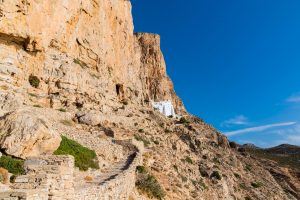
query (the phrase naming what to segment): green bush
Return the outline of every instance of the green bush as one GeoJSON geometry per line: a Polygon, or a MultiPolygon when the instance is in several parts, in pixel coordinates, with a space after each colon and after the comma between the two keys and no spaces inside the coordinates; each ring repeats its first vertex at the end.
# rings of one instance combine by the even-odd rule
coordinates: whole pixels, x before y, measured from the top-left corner
{"type": "Polygon", "coordinates": [[[252,182],[251,185],[252,187],[257,188],[258,188],[262,186],[262,183],[258,182],[252,182]]]}
{"type": "Polygon", "coordinates": [[[140,133],[144,133],[144,129],[139,129],[138,132],[140,133]]]}
{"type": "Polygon", "coordinates": [[[147,172],[147,170],[142,166],[138,166],[137,169],[138,176],[137,177],[136,185],[139,191],[140,191],[148,195],[148,197],[152,198],[163,199],[165,195],[165,192],[160,185],[156,178],[147,172]],[[141,170],[142,169],[144,170],[141,170]]]}
{"type": "Polygon", "coordinates": [[[0,157],[0,167],[1,167],[8,170],[11,173],[15,175],[20,175],[24,174],[24,161],[20,159],[13,158],[10,156],[6,156],[4,155],[0,157]]]}
{"type": "Polygon", "coordinates": [[[251,199],[248,195],[246,198],[245,196],[245,200],[252,200],[252,197],[251,199]]]}
{"type": "Polygon", "coordinates": [[[40,81],[38,77],[33,75],[30,75],[28,80],[31,86],[35,88],[38,88],[40,83],[40,81]]]}
{"type": "Polygon", "coordinates": [[[222,178],[222,177],[218,171],[213,171],[213,172],[210,177],[212,178],[216,178],[217,180],[221,180],[222,178]]]}
{"type": "Polygon", "coordinates": [[[84,147],[75,141],[71,140],[66,137],[62,136],[62,140],[59,147],[54,153],[54,155],[70,155],[74,156],[75,160],[75,166],[79,168],[80,170],[85,171],[89,168],[99,169],[99,166],[97,158],[95,151],[89,149],[85,147],[84,147]]]}
{"type": "Polygon", "coordinates": [[[144,166],[137,166],[136,170],[137,170],[138,173],[146,173],[146,170],[144,166]]]}
{"type": "Polygon", "coordinates": [[[182,124],[189,124],[190,123],[185,117],[181,117],[179,122],[182,124]]]}
{"type": "Polygon", "coordinates": [[[193,164],[193,160],[188,156],[186,156],[185,159],[186,162],[190,164],[193,164]]]}
{"type": "Polygon", "coordinates": [[[58,110],[58,111],[63,112],[67,112],[66,109],[62,108],[61,108],[59,109],[58,110]]]}
{"type": "Polygon", "coordinates": [[[15,183],[16,177],[16,175],[13,175],[10,177],[10,181],[11,183],[15,183]]]}

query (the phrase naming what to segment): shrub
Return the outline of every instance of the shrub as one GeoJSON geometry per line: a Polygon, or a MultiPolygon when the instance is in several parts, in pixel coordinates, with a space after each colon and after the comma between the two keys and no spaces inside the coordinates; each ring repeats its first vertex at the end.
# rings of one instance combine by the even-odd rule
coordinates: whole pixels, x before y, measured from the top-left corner
{"type": "Polygon", "coordinates": [[[150,145],[150,141],[146,140],[148,139],[137,134],[134,135],[134,136],[136,140],[141,141],[142,141],[145,147],[148,147],[150,145]]]}
{"type": "Polygon", "coordinates": [[[33,105],[33,107],[39,108],[43,107],[42,106],[35,104],[37,105],[33,105]]]}
{"type": "Polygon", "coordinates": [[[165,133],[171,133],[171,130],[167,128],[165,129],[165,133]]]}
{"type": "Polygon", "coordinates": [[[186,162],[190,164],[193,164],[193,160],[188,156],[186,156],[185,159],[186,162]]]}
{"type": "Polygon", "coordinates": [[[251,185],[252,187],[257,188],[258,188],[262,186],[262,183],[258,182],[252,182],[251,185]]]}
{"type": "Polygon", "coordinates": [[[87,68],[87,64],[84,62],[76,58],[73,60],[74,63],[80,65],[82,69],[83,67],[83,69],[86,68],[87,68]]]}
{"type": "Polygon", "coordinates": [[[138,132],[140,133],[144,133],[144,129],[139,129],[138,132]]]}
{"type": "Polygon", "coordinates": [[[234,149],[236,149],[238,146],[236,143],[231,141],[232,142],[229,142],[230,147],[234,149]]]}
{"type": "Polygon", "coordinates": [[[251,199],[248,195],[246,198],[245,196],[245,200],[252,200],[252,197],[251,199]]]}
{"type": "Polygon", "coordinates": [[[213,171],[213,172],[210,177],[212,178],[216,178],[217,180],[221,180],[222,178],[219,172],[217,171],[213,171]]]}
{"type": "Polygon", "coordinates": [[[155,140],[154,141],[153,140],[154,144],[159,145],[160,144],[159,141],[155,140]]]}
{"type": "Polygon", "coordinates": [[[181,179],[183,182],[187,182],[188,181],[187,177],[186,177],[182,175],[181,174],[181,179]]]}
{"type": "Polygon", "coordinates": [[[123,100],[120,102],[124,105],[128,105],[129,104],[127,100],[123,100]]]}
{"type": "Polygon", "coordinates": [[[240,188],[241,188],[245,190],[248,188],[246,187],[245,183],[241,183],[239,184],[240,188]]]}
{"type": "Polygon", "coordinates": [[[30,75],[28,81],[29,79],[29,82],[32,87],[37,88],[39,87],[40,81],[38,77],[33,75],[30,75]]]}
{"type": "Polygon", "coordinates": [[[136,170],[137,170],[138,173],[146,173],[146,170],[144,166],[137,166],[136,170]]]}
{"type": "Polygon", "coordinates": [[[178,172],[178,168],[177,165],[173,165],[173,169],[174,168],[176,172],[178,172]]]}
{"type": "Polygon", "coordinates": [[[89,149],[85,147],[84,147],[75,141],[71,140],[66,137],[62,136],[62,140],[59,147],[54,153],[54,155],[70,155],[74,156],[75,160],[75,166],[79,168],[80,170],[85,171],[89,168],[99,169],[99,166],[97,158],[95,151],[89,149]]]}
{"type": "Polygon", "coordinates": [[[241,178],[241,176],[239,174],[235,173],[234,172],[234,176],[237,178],[241,178]]]}
{"type": "MultiPolygon", "coordinates": [[[[159,183],[154,176],[150,175],[145,169],[141,174],[137,169],[138,174],[136,184],[138,190],[148,195],[148,197],[152,198],[163,199],[165,195],[165,191],[162,188],[159,183]]],[[[144,169],[143,167],[140,169],[144,169]]],[[[139,167],[141,167],[140,165],[139,167]]]]}
{"type": "Polygon", "coordinates": [[[15,175],[19,175],[24,174],[24,161],[20,159],[13,158],[10,156],[6,156],[4,155],[0,157],[0,167],[1,167],[8,170],[11,173],[15,175]]]}
{"type": "Polygon", "coordinates": [[[246,171],[251,171],[252,167],[250,165],[246,165],[245,168],[246,171]]]}
{"type": "Polygon", "coordinates": [[[67,109],[61,108],[57,110],[61,112],[66,112],[66,110],[67,109]]]}
{"type": "Polygon", "coordinates": [[[189,122],[185,117],[181,117],[179,122],[182,124],[189,124],[189,122]]]}
{"type": "Polygon", "coordinates": [[[16,177],[16,175],[13,175],[10,177],[10,181],[11,183],[15,183],[16,177]]]}

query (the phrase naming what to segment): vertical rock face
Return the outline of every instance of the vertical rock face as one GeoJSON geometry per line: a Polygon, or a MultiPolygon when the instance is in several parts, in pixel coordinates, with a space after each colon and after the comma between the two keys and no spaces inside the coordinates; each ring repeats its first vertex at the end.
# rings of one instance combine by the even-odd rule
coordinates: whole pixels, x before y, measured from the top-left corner
{"type": "Polygon", "coordinates": [[[134,34],[130,1],[124,0],[58,0],[48,1],[20,0],[0,1],[0,58],[5,69],[0,75],[7,80],[8,87],[16,86],[32,93],[36,92],[40,94],[37,100],[50,107],[56,108],[64,106],[71,107],[79,106],[89,108],[97,108],[108,111],[119,101],[125,100],[140,104],[153,100],[171,100],[179,111],[184,111],[183,105],[174,92],[172,83],[166,74],[166,69],[163,57],[160,50],[159,36],[151,34],[134,34]],[[30,75],[36,75],[41,81],[37,89],[31,88],[27,80],[30,75]]]}
{"type": "Polygon", "coordinates": [[[162,101],[163,100],[172,100],[173,105],[175,106],[176,110],[180,112],[184,110],[183,105],[181,101],[177,96],[173,88],[173,83],[167,75],[166,66],[163,55],[160,48],[160,36],[155,34],[143,33],[137,33],[136,36],[140,47],[141,55],[141,76],[143,88],[144,96],[146,100],[162,101]]]}

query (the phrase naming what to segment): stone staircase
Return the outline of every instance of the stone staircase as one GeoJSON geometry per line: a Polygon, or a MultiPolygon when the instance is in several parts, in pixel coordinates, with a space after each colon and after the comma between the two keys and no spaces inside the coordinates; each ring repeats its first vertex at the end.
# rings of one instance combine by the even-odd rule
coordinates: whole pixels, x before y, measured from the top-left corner
{"type": "Polygon", "coordinates": [[[82,176],[77,176],[74,170],[74,159],[70,156],[47,156],[32,158],[26,161],[26,168],[29,173],[16,179],[16,183],[12,186],[12,190],[4,192],[0,192],[0,200],[14,200],[18,199],[31,200],[71,200],[75,199],[94,200],[105,200],[110,199],[123,200],[127,200],[135,186],[135,174],[136,166],[141,165],[142,159],[143,145],[135,140],[129,140],[127,141],[114,141],[117,143],[131,150],[127,157],[120,161],[114,164],[108,169],[94,177],[93,182],[85,181],[82,176]],[[35,182],[39,179],[39,183],[35,182]]]}

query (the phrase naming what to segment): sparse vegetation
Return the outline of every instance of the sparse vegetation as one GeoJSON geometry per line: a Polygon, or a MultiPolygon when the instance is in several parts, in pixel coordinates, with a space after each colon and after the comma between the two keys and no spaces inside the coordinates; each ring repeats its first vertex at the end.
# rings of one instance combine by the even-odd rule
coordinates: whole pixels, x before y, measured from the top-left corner
{"type": "Polygon", "coordinates": [[[203,190],[209,189],[208,188],[203,181],[204,180],[195,181],[197,180],[192,180],[193,185],[197,188],[201,188],[203,190]]]}
{"type": "Polygon", "coordinates": [[[35,88],[38,88],[40,83],[40,79],[36,76],[32,75],[30,75],[28,80],[31,86],[35,88]]]}
{"type": "Polygon", "coordinates": [[[137,166],[136,170],[137,170],[138,173],[146,173],[146,170],[144,166],[137,166]]]}
{"type": "Polygon", "coordinates": [[[190,123],[185,117],[181,117],[179,121],[181,124],[189,124],[190,123]]]}
{"type": "Polygon", "coordinates": [[[193,160],[188,156],[186,156],[185,159],[186,162],[190,164],[193,164],[193,160]]]}
{"type": "Polygon", "coordinates": [[[185,182],[187,182],[188,179],[184,176],[182,175],[180,176],[182,181],[185,182]]]}
{"type": "Polygon", "coordinates": [[[29,95],[33,97],[37,97],[37,95],[32,93],[28,93],[29,95]]]}
{"type": "Polygon", "coordinates": [[[7,170],[11,173],[15,175],[20,175],[24,174],[24,161],[20,159],[14,158],[10,157],[12,156],[6,156],[4,155],[0,157],[0,167],[1,167],[7,170]]]}
{"type": "Polygon", "coordinates": [[[12,183],[16,183],[15,182],[17,176],[16,175],[12,175],[10,178],[10,182],[12,183]]]}
{"type": "Polygon", "coordinates": [[[73,125],[73,121],[69,120],[61,120],[60,122],[65,125],[68,126],[72,126],[73,125]]]}
{"type": "Polygon", "coordinates": [[[58,111],[63,112],[67,112],[66,109],[62,108],[61,108],[59,109],[58,110],[58,111]]]}
{"type": "Polygon", "coordinates": [[[87,68],[87,64],[84,62],[76,58],[73,60],[74,63],[80,65],[82,69],[83,67],[83,69],[87,68]]]}
{"type": "Polygon", "coordinates": [[[125,99],[120,102],[124,105],[128,105],[129,104],[127,100],[125,100],[125,99]]]}
{"type": "Polygon", "coordinates": [[[138,132],[140,133],[144,133],[144,129],[139,129],[138,132]]]}
{"type": "Polygon", "coordinates": [[[242,188],[244,190],[248,189],[247,188],[245,184],[246,183],[242,183],[239,185],[241,189],[242,188]]]}
{"type": "Polygon", "coordinates": [[[258,188],[262,186],[262,183],[258,182],[252,182],[251,185],[252,187],[257,188],[258,188]]]}
{"type": "Polygon", "coordinates": [[[235,173],[234,172],[234,176],[237,178],[241,178],[241,176],[239,174],[235,173]]]}
{"type": "Polygon", "coordinates": [[[238,147],[237,144],[237,143],[230,141],[232,142],[229,142],[230,147],[234,149],[236,149],[238,147]]]}
{"type": "Polygon", "coordinates": [[[277,162],[280,165],[278,166],[286,167],[290,167],[295,169],[300,170],[300,152],[299,148],[291,146],[291,147],[286,149],[285,151],[288,152],[294,152],[290,154],[278,151],[277,153],[276,148],[264,149],[246,149],[246,151],[255,157],[272,160],[277,162]]]}
{"type": "Polygon", "coordinates": [[[160,144],[159,141],[155,140],[154,141],[153,140],[154,144],[159,145],[160,144]]]}
{"type": "Polygon", "coordinates": [[[171,130],[167,128],[165,129],[165,133],[171,133],[171,130]]]}
{"type": "Polygon", "coordinates": [[[54,153],[54,155],[70,155],[74,156],[75,160],[75,166],[79,168],[81,170],[85,171],[89,168],[99,169],[99,166],[97,158],[95,151],[89,149],[85,147],[84,147],[75,141],[71,140],[64,136],[62,136],[62,140],[59,147],[54,153]]]}
{"type": "Polygon", "coordinates": [[[43,106],[37,105],[33,105],[33,107],[40,108],[43,106]]]}
{"type": "Polygon", "coordinates": [[[87,176],[83,179],[87,182],[92,182],[93,181],[93,177],[89,176],[87,176]]]}
{"type": "Polygon", "coordinates": [[[173,165],[173,169],[174,168],[176,172],[178,172],[178,168],[177,165],[173,165]]]}
{"type": "Polygon", "coordinates": [[[150,144],[150,142],[147,138],[137,134],[134,135],[134,136],[136,140],[141,141],[143,142],[145,147],[148,147],[150,144]]]}
{"type": "Polygon", "coordinates": [[[218,179],[216,180],[221,180],[222,178],[222,177],[218,171],[213,171],[213,172],[210,177],[213,178],[218,179]]]}
{"type": "Polygon", "coordinates": [[[165,192],[162,188],[159,183],[154,176],[149,173],[143,166],[138,166],[137,169],[137,178],[136,185],[139,191],[146,194],[148,197],[152,198],[163,199],[165,195],[165,192]],[[142,169],[144,170],[141,170],[142,169]]]}
{"type": "Polygon", "coordinates": [[[245,168],[246,171],[251,171],[252,167],[250,165],[246,165],[245,168]]]}

